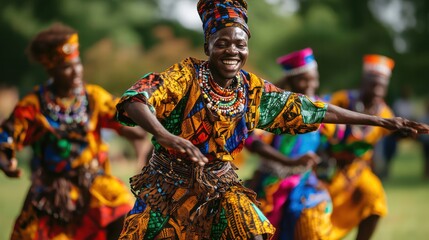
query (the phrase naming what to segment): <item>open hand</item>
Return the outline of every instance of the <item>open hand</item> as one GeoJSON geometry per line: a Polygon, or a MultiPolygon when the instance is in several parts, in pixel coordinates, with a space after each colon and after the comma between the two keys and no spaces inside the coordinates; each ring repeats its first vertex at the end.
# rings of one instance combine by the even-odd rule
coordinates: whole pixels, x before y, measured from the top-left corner
{"type": "Polygon", "coordinates": [[[189,141],[180,137],[176,136],[172,134],[167,134],[169,135],[158,137],[160,136],[156,137],[158,143],[162,145],[164,148],[168,149],[172,149],[177,151],[181,153],[186,153],[192,161],[197,163],[201,166],[204,166],[208,161],[208,159],[202,154],[200,150],[189,141]]]}
{"type": "Polygon", "coordinates": [[[16,158],[12,158],[10,161],[5,158],[5,156],[0,154],[0,163],[1,169],[5,174],[7,176],[11,178],[19,178],[21,175],[21,168],[20,170],[17,166],[17,160],[16,158]]]}
{"type": "Polygon", "coordinates": [[[390,130],[397,131],[399,131],[402,135],[415,137],[419,134],[429,134],[429,126],[426,124],[413,121],[399,117],[393,117],[395,118],[385,119],[387,120],[387,124],[385,127],[390,130]]]}

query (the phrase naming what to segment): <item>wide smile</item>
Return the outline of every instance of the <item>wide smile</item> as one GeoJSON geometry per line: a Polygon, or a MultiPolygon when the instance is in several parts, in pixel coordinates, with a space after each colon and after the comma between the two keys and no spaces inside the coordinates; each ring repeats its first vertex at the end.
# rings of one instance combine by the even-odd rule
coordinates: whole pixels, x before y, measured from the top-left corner
{"type": "Polygon", "coordinates": [[[239,67],[240,65],[240,61],[235,59],[225,59],[221,60],[222,65],[228,70],[232,71],[236,71],[239,67]]]}
{"type": "Polygon", "coordinates": [[[237,60],[222,60],[222,63],[226,65],[237,65],[239,61],[237,60]]]}

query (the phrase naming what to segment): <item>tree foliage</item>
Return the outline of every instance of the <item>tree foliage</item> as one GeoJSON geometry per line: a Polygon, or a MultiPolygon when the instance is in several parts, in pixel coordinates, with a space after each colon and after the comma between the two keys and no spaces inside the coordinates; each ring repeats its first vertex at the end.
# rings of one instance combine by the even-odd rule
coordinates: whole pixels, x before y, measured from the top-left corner
{"type": "MultiPolygon", "coordinates": [[[[25,48],[33,35],[53,22],[60,21],[73,27],[79,31],[86,77],[88,81],[97,83],[119,94],[143,74],[150,71],[161,71],[176,61],[188,56],[203,57],[203,37],[201,31],[187,29],[170,18],[163,18],[160,13],[161,0],[142,1],[132,0],[14,0],[0,3],[0,26],[2,50],[0,54],[2,83],[12,85],[18,85],[23,92],[27,91],[35,84],[45,81],[46,75],[40,67],[29,63],[24,53],[25,48]]],[[[250,41],[250,56],[246,68],[274,82],[281,76],[281,69],[275,62],[276,58],[286,53],[307,47],[313,48],[318,63],[321,76],[321,91],[328,92],[343,88],[356,87],[360,79],[363,55],[369,53],[383,54],[394,58],[397,63],[392,77],[391,92],[397,93],[404,83],[409,84],[421,96],[427,95],[429,45],[427,44],[429,36],[429,3],[424,0],[399,0],[413,7],[415,24],[399,33],[392,30],[392,26],[381,21],[377,14],[385,14],[370,9],[369,5],[386,4],[386,0],[296,0],[299,4],[298,12],[285,12],[284,4],[291,0],[270,1],[248,1],[249,23],[252,34],[250,41]],[[393,46],[399,35],[407,44],[407,50],[399,53],[393,46]]]]}

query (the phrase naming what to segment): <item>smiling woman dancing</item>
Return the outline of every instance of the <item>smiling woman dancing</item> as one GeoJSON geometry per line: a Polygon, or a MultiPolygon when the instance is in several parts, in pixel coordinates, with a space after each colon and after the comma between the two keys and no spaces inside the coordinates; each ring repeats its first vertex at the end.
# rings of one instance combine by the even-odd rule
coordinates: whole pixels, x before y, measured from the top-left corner
{"type": "Polygon", "coordinates": [[[247,3],[243,0],[200,0],[197,6],[202,21],[205,34],[205,53],[208,57],[207,61],[188,58],[161,73],[150,73],[143,77],[124,94],[118,106],[118,120],[127,125],[139,125],[153,135],[154,152],[148,164],[140,174],[131,178],[131,187],[137,198],[133,209],[126,218],[120,239],[269,239],[273,234],[275,229],[263,215],[255,203],[255,193],[242,185],[236,174],[232,161],[242,149],[247,135],[257,127],[277,134],[286,133],[297,134],[316,130],[321,122],[377,125],[393,129],[407,129],[413,133],[429,131],[429,127],[398,118],[386,119],[352,112],[320,102],[313,102],[305,96],[285,91],[251,73],[242,70],[248,56],[248,41],[250,33],[247,23],[247,3]]]}

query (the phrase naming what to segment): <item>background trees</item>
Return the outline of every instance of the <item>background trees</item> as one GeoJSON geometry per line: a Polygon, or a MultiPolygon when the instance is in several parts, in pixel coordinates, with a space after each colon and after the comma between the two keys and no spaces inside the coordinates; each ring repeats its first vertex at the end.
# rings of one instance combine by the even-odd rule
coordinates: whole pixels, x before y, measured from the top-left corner
{"type": "MultiPolygon", "coordinates": [[[[427,93],[429,58],[429,2],[422,0],[294,0],[268,0],[264,1],[249,1],[249,23],[252,33],[250,44],[251,57],[246,67],[249,71],[255,72],[274,82],[281,76],[281,69],[274,63],[278,56],[301,48],[312,47],[320,66],[322,92],[328,92],[347,87],[355,87],[359,82],[362,56],[367,53],[380,53],[394,58],[397,64],[394,71],[390,93],[395,95],[405,83],[412,87],[416,96],[425,97],[427,93]]],[[[172,63],[187,56],[203,57],[203,37],[200,29],[185,27],[177,20],[189,14],[196,14],[195,6],[187,11],[179,11],[186,1],[190,6],[196,5],[194,0],[147,0],[143,1],[107,0],[16,0],[0,2],[0,43],[2,47],[0,54],[0,80],[3,85],[14,85],[19,87],[21,93],[29,91],[34,84],[44,82],[46,77],[41,69],[28,61],[24,52],[29,40],[34,34],[55,21],[60,21],[72,26],[80,32],[82,58],[84,62],[87,81],[100,84],[119,95],[141,75],[149,71],[161,71],[172,63]]]]}

